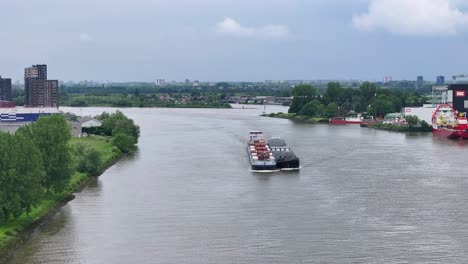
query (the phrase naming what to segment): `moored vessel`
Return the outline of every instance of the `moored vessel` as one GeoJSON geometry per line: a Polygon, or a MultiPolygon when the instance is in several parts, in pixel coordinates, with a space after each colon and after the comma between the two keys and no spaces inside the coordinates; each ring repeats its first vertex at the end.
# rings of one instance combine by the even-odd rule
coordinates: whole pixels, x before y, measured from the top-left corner
{"type": "Polygon", "coordinates": [[[433,128],[432,131],[434,136],[438,136],[451,139],[468,139],[468,122],[466,117],[466,113],[459,113],[455,110],[451,104],[440,104],[437,108],[433,114],[432,119],[433,128]]]}
{"type": "Polygon", "coordinates": [[[345,125],[346,123],[346,118],[344,117],[336,117],[329,119],[330,124],[337,125],[345,125]]]}

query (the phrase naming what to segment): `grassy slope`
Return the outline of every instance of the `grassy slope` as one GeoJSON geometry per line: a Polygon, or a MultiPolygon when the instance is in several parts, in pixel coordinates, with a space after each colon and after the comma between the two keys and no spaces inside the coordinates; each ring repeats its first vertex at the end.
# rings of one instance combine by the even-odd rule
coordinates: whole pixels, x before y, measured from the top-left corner
{"type": "MultiPolygon", "coordinates": [[[[38,221],[43,217],[48,214],[51,210],[64,201],[84,182],[91,176],[89,175],[79,172],[74,173],[66,190],[59,194],[50,195],[44,198],[40,204],[34,208],[30,214],[23,214],[18,219],[10,221],[6,223],[0,223],[0,257],[2,254],[2,249],[10,245],[12,240],[16,239],[16,235],[27,229],[32,224],[38,221]]],[[[103,170],[113,163],[120,155],[120,152],[115,150],[115,149],[110,143],[108,138],[99,136],[92,136],[85,138],[73,138],[69,144],[75,144],[79,142],[84,142],[92,145],[101,153],[101,157],[103,161],[103,166],[101,169],[103,170]]]]}

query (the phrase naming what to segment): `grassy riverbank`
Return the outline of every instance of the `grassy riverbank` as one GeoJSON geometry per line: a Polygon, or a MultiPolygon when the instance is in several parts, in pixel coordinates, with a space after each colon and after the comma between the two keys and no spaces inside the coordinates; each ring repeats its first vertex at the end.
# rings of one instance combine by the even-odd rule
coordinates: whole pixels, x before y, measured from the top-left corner
{"type": "MultiPolygon", "coordinates": [[[[50,194],[46,195],[42,201],[38,205],[33,208],[29,214],[24,213],[16,219],[5,222],[0,224],[0,262],[26,237],[27,232],[41,222],[45,217],[54,212],[56,208],[67,202],[73,198],[73,193],[84,185],[93,175],[77,172],[75,172],[70,179],[67,188],[61,193],[50,194]]],[[[121,157],[122,153],[110,143],[110,137],[94,136],[90,136],[85,138],[73,138],[69,144],[74,145],[81,143],[89,144],[97,150],[103,162],[100,167],[97,176],[110,166],[121,157]]]]}
{"type": "Polygon", "coordinates": [[[329,122],[328,118],[324,117],[314,117],[298,115],[293,113],[285,113],[279,112],[281,113],[275,113],[265,114],[261,116],[276,118],[289,119],[295,121],[309,123],[327,123],[329,122]]]}

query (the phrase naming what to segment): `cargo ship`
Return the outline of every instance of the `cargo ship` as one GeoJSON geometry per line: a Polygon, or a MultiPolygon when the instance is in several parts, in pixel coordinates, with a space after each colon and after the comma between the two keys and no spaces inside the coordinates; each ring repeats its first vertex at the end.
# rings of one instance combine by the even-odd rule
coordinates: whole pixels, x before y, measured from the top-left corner
{"type": "Polygon", "coordinates": [[[268,171],[277,170],[275,157],[274,159],[271,149],[263,138],[263,133],[260,131],[251,131],[250,134],[250,139],[247,145],[247,149],[251,165],[251,169],[255,171],[268,171]]]}
{"type": "Polygon", "coordinates": [[[62,112],[57,108],[39,108],[17,107],[4,107],[0,109],[0,123],[28,122],[32,122],[37,121],[38,118],[43,115],[62,114],[62,112]]]}
{"type": "Polygon", "coordinates": [[[298,157],[294,154],[290,147],[288,147],[286,143],[282,138],[277,137],[272,139],[268,140],[268,144],[272,151],[272,153],[276,160],[276,168],[283,170],[298,170],[300,167],[300,161],[298,157]]]}
{"type": "Polygon", "coordinates": [[[260,131],[252,131],[250,134],[250,139],[247,145],[247,149],[251,165],[251,169],[255,171],[267,171],[290,170],[295,170],[299,169],[300,165],[299,159],[286,144],[284,140],[280,138],[273,138],[266,142],[263,138],[263,133],[260,131]]]}
{"type": "Polygon", "coordinates": [[[468,122],[466,117],[466,113],[458,113],[451,104],[440,104],[436,109],[432,116],[432,121],[433,127],[432,131],[434,136],[438,136],[451,139],[468,139],[468,122]]]}

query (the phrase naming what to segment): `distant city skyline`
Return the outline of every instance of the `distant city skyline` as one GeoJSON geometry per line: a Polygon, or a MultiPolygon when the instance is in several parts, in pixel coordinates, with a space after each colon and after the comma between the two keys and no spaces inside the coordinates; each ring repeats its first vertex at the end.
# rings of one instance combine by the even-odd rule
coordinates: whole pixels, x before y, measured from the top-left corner
{"type": "MultiPolygon", "coordinates": [[[[143,80],[130,80],[124,81],[102,80],[93,80],[89,79],[77,80],[64,80],[58,79],[60,84],[100,84],[123,83],[153,83],[157,85],[166,85],[174,83],[181,84],[206,83],[231,82],[233,83],[250,82],[254,83],[299,82],[330,82],[334,81],[341,82],[363,82],[367,81],[372,82],[381,82],[383,83],[404,81],[417,82],[419,75],[412,79],[396,79],[389,75],[385,75],[377,79],[274,79],[249,81],[247,80],[199,80],[179,79],[181,80],[169,80],[158,78],[149,81],[143,80]]],[[[426,82],[439,84],[441,82],[452,82],[452,76],[436,75],[438,76],[431,76],[427,77],[423,76],[423,81],[426,82]]],[[[24,78],[20,80],[11,79],[12,85],[24,85],[24,78]]]]}
{"type": "Polygon", "coordinates": [[[468,0],[420,0],[416,1],[398,0],[240,0],[236,1],[220,0],[139,0],[133,1],[113,0],[66,2],[51,0],[29,1],[27,10],[22,1],[4,1],[0,23],[8,26],[0,29],[1,36],[7,36],[0,48],[0,75],[11,77],[14,83],[22,78],[24,65],[47,64],[55,78],[63,81],[106,80],[113,82],[139,81],[153,82],[157,79],[173,80],[246,81],[316,79],[381,81],[386,76],[392,76],[392,80],[415,80],[417,76],[424,76],[425,80],[436,80],[436,76],[447,76],[468,73],[468,53],[465,46],[468,41],[468,0]]]}

